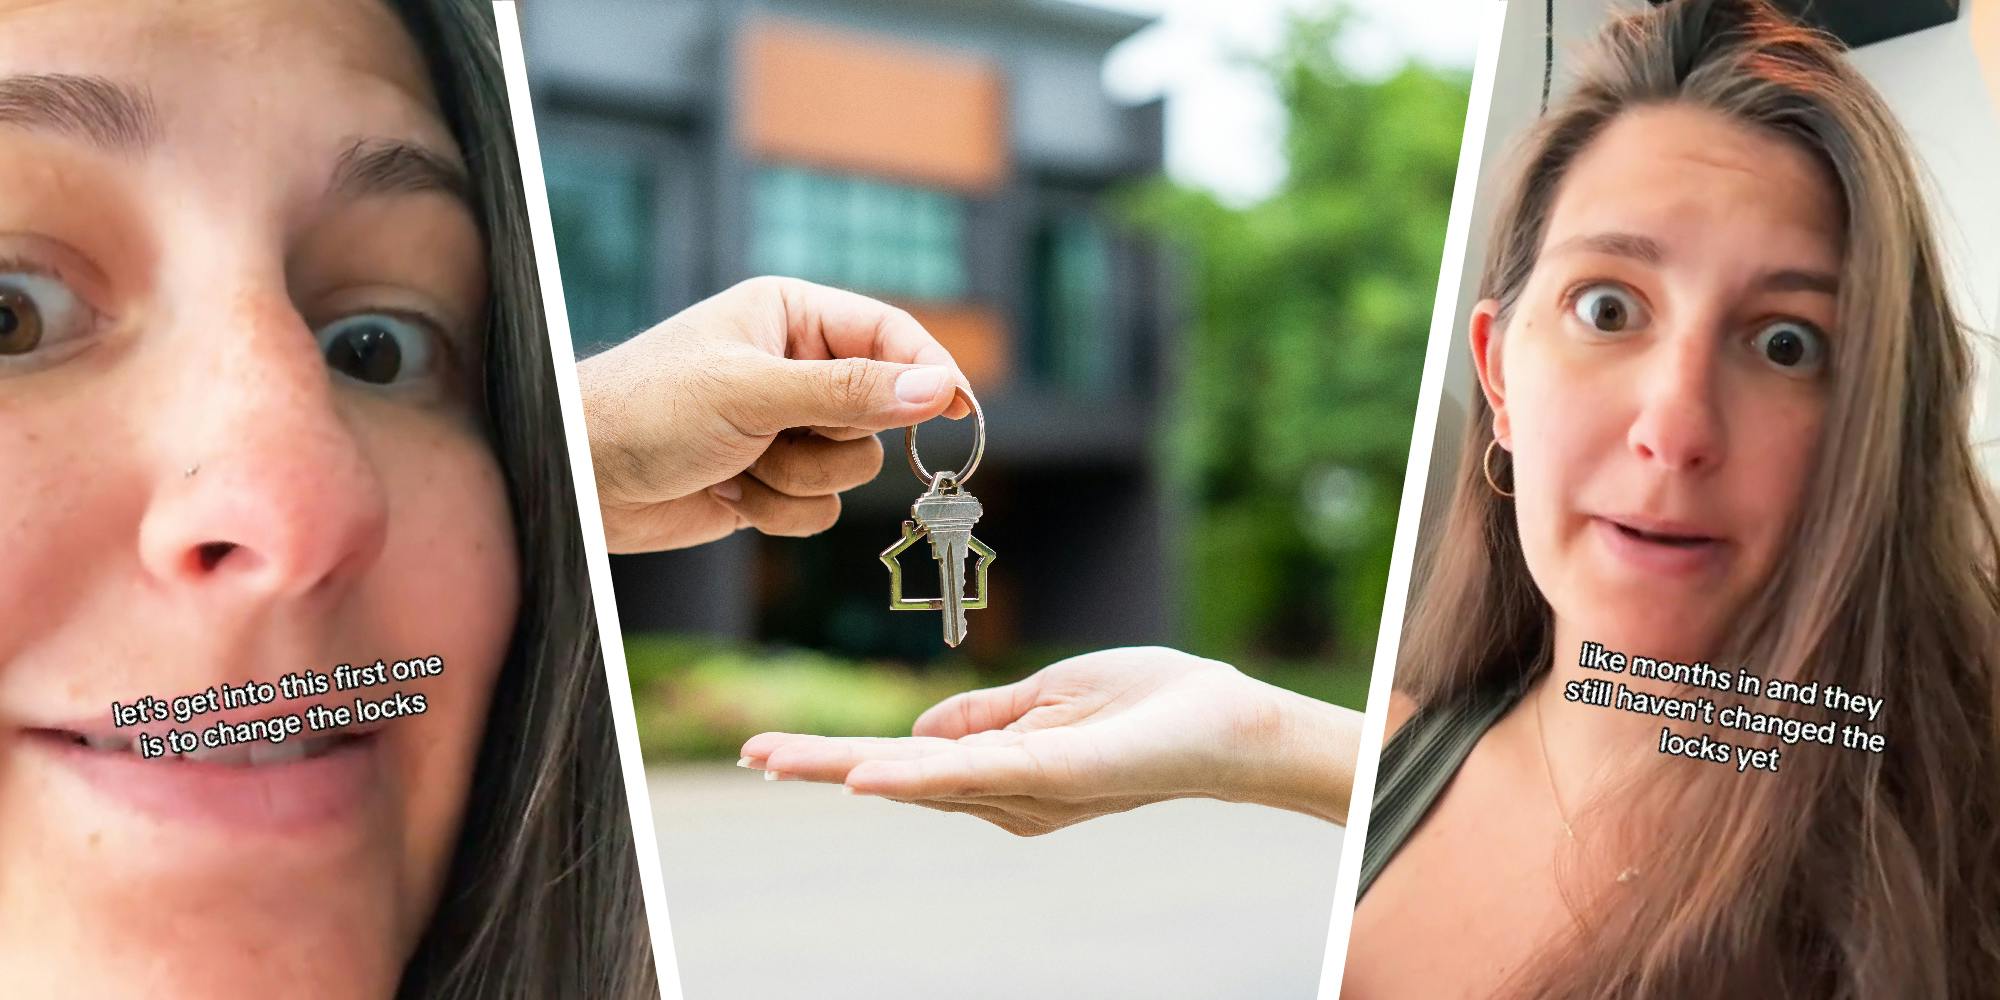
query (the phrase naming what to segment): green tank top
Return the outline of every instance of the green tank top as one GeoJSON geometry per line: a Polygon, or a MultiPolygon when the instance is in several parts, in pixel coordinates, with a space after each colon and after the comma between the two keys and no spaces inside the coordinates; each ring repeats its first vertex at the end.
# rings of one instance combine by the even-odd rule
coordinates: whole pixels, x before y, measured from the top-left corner
{"type": "Polygon", "coordinates": [[[1382,749],[1367,839],[1365,843],[1357,903],[1431,809],[1435,800],[1485,733],[1519,701],[1537,674],[1485,683],[1445,702],[1419,707],[1382,749]]]}

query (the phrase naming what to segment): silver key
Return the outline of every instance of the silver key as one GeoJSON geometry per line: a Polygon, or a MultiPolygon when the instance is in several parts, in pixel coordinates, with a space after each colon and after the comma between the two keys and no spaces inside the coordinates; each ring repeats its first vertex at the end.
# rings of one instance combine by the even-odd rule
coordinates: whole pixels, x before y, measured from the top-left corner
{"type": "Polygon", "coordinates": [[[938,564],[943,615],[943,637],[946,645],[954,647],[964,640],[967,629],[965,615],[965,565],[972,538],[972,528],[984,511],[976,497],[959,489],[949,475],[940,475],[930,491],[919,497],[912,508],[913,517],[929,540],[933,556],[938,564]]]}
{"type": "Polygon", "coordinates": [[[893,611],[942,611],[944,643],[954,648],[964,640],[967,630],[965,612],[989,607],[989,570],[997,554],[971,532],[983,512],[980,502],[964,490],[963,483],[978,465],[985,446],[985,423],[979,404],[968,388],[959,387],[971,408],[975,434],[972,452],[961,471],[928,472],[917,455],[915,424],[905,430],[905,447],[912,470],[927,489],[911,507],[912,518],[902,522],[902,537],[877,556],[890,575],[889,609],[893,611]],[[939,598],[904,598],[901,554],[928,538],[940,580],[939,598]],[[968,556],[978,558],[968,582],[968,556]],[[965,594],[969,582],[973,594],[965,594]]]}

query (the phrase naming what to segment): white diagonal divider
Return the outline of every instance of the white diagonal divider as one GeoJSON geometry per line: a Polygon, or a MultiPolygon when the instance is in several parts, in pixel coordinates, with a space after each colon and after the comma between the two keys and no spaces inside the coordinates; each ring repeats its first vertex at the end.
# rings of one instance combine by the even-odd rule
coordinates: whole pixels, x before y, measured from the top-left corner
{"type": "Polygon", "coordinates": [[[636,716],[615,601],[571,338],[514,0],[495,0],[494,11],[544,309],[556,384],[563,420],[607,678],[607,689],[619,750],[646,911],[663,1000],[681,1000],[682,995],[673,948],[657,839],[636,728],[636,716]]]}
{"type": "Polygon", "coordinates": [[[1319,992],[1320,1000],[1337,1000],[1342,979],[1389,702],[1437,424],[1448,353],[1454,343],[1461,279],[1463,274],[1507,8],[1507,0],[1484,0],[1485,12],[1471,86],[1423,370],[1380,627],[1338,875],[1319,992]]]}

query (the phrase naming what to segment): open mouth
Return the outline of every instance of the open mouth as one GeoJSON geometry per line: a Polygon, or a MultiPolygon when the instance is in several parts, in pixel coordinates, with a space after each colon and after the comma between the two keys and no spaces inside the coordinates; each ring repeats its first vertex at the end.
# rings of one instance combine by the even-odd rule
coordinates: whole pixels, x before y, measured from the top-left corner
{"type": "Polygon", "coordinates": [[[1592,518],[1595,530],[1610,555],[1617,563],[1642,574],[1679,576],[1719,571],[1726,563],[1731,546],[1728,539],[1707,533],[1693,523],[1633,516],[1617,517],[1596,516],[1592,518]]]}
{"type": "Polygon", "coordinates": [[[89,733],[59,729],[37,729],[28,731],[31,736],[110,756],[122,755],[152,763],[196,763],[245,768],[268,767],[319,758],[367,739],[371,733],[352,731],[293,735],[280,742],[261,740],[212,749],[204,748],[182,754],[171,753],[148,759],[139,750],[135,737],[117,734],[89,733]]]}
{"type": "Polygon", "coordinates": [[[123,822],[128,815],[157,833],[166,822],[197,837],[236,842],[247,835],[357,837],[392,786],[383,780],[393,749],[384,737],[386,723],[277,733],[267,720],[211,717],[179,727],[183,744],[188,736],[223,745],[146,757],[137,743],[143,733],[148,750],[165,744],[160,725],[150,730],[102,725],[95,719],[51,720],[3,734],[23,749],[21,761],[45,763],[62,783],[75,779],[91,797],[78,815],[99,823],[123,822]]]}
{"type": "Polygon", "coordinates": [[[1721,539],[1711,536],[1697,534],[1648,530],[1620,521],[1607,519],[1611,526],[1625,536],[1636,540],[1655,544],[1686,548],[1693,548],[1718,543],[1721,539]]]}

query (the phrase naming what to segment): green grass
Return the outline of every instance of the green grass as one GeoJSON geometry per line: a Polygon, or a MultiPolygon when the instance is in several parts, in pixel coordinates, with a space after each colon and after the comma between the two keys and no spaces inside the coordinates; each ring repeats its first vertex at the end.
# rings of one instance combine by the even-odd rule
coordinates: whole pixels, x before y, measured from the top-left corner
{"type": "Polygon", "coordinates": [[[922,710],[952,694],[976,685],[974,676],[965,671],[914,671],[889,663],[859,663],[799,650],[783,649],[763,650],[657,636],[627,636],[626,647],[633,683],[642,749],[647,759],[734,758],[744,739],[771,730],[829,735],[906,735],[922,710]]]}
{"type": "MultiPolygon", "coordinates": [[[[907,736],[915,719],[929,706],[959,691],[1016,680],[1067,653],[1027,650],[978,670],[965,661],[919,671],[894,662],[850,660],[808,651],[676,636],[637,634],[624,637],[643,753],[649,761],[733,759],[744,740],[764,730],[831,735],[907,736]]],[[[1360,709],[1367,690],[1367,665],[1346,668],[1296,663],[1240,663],[1246,673],[1290,690],[1360,709]]]]}

